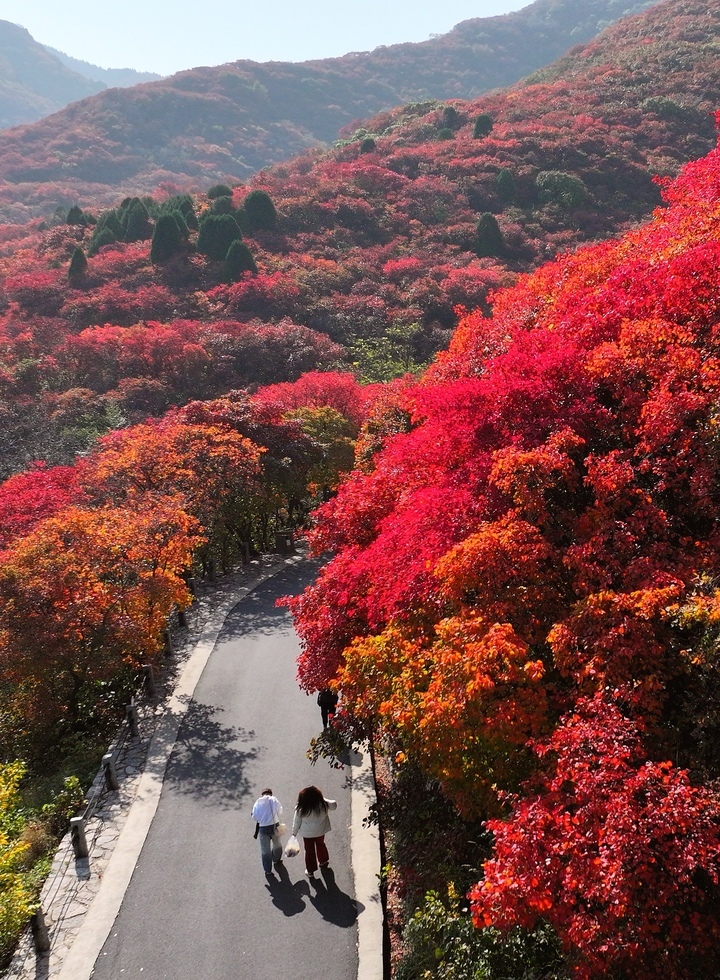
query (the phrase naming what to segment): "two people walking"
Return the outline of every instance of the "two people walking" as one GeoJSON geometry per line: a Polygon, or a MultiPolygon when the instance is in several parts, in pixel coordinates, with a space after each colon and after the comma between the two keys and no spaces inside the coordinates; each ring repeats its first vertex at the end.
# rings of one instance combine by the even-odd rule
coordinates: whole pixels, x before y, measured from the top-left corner
{"type": "MultiPolygon", "coordinates": [[[[332,829],[328,812],[337,809],[337,801],[326,799],[316,786],[309,786],[300,791],[293,819],[292,834],[303,838],[306,874],[312,881],[317,870],[329,865],[329,856],[324,836],[332,829]]],[[[272,875],[272,865],[282,867],[282,852],[280,816],[282,812],[282,806],[268,787],[254,804],[252,814],[256,822],[256,837],[259,837],[262,865],[266,875],[272,875]]]]}

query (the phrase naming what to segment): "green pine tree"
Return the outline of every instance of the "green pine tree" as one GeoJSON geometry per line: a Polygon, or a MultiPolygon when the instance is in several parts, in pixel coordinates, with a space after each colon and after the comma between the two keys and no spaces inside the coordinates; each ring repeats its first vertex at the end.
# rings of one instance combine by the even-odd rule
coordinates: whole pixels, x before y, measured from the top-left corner
{"type": "Polygon", "coordinates": [[[66,221],[67,225],[76,225],[85,226],[89,223],[88,218],[78,205],[72,205],[67,214],[66,221]]]}
{"type": "Polygon", "coordinates": [[[87,258],[82,248],[78,246],[74,251],[71,258],[68,270],[68,278],[71,282],[79,280],[87,272],[88,266],[87,258]]]}
{"type": "Polygon", "coordinates": [[[163,214],[158,218],[152,239],[150,255],[151,263],[156,264],[165,262],[180,251],[182,244],[182,237],[177,222],[172,214],[163,214]]]}
{"type": "Polygon", "coordinates": [[[277,223],[277,212],[270,196],[264,190],[252,190],[243,201],[243,209],[247,225],[251,231],[260,230],[269,230],[275,227],[277,223]]]}
{"type": "Polygon", "coordinates": [[[224,261],[224,277],[226,282],[234,282],[238,280],[244,272],[248,271],[254,274],[258,272],[257,266],[250,250],[244,241],[236,240],[231,243],[224,261]]]}
{"type": "Polygon", "coordinates": [[[208,214],[202,218],[199,224],[199,231],[197,243],[197,251],[211,259],[218,261],[223,261],[233,241],[242,239],[241,231],[237,221],[234,216],[227,214],[216,215],[208,214]]]}
{"type": "Polygon", "coordinates": [[[473,136],[475,139],[479,139],[489,135],[493,128],[493,121],[491,116],[486,113],[482,113],[476,118],[473,131],[473,136]]]}
{"type": "Polygon", "coordinates": [[[94,256],[102,247],[117,243],[118,238],[109,226],[101,227],[97,226],[90,241],[87,253],[88,257],[94,256]]]}
{"type": "Polygon", "coordinates": [[[128,242],[145,241],[151,239],[153,234],[153,228],[149,218],[148,209],[139,198],[134,198],[125,213],[122,220],[124,228],[124,240],[128,242]]]}
{"type": "Polygon", "coordinates": [[[222,184],[218,184],[211,187],[207,192],[207,197],[212,200],[221,197],[232,197],[232,189],[226,185],[222,184]]]}
{"type": "Polygon", "coordinates": [[[516,187],[514,177],[510,170],[503,168],[498,173],[495,178],[495,186],[498,196],[506,203],[514,203],[516,196],[516,187]]]}
{"type": "Polygon", "coordinates": [[[496,218],[490,212],[485,212],[479,218],[476,230],[476,254],[480,257],[498,257],[503,254],[505,247],[504,239],[496,218]]]}
{"type": "Polygon", "coordinates": [[[193,204],[193,200],[189,194],[181,194],[172,197],[161,205],[159,214],[176,212],[180,212],[185,220],[185,223],[189,229],[197,230],[198,223],[193,204]]]}

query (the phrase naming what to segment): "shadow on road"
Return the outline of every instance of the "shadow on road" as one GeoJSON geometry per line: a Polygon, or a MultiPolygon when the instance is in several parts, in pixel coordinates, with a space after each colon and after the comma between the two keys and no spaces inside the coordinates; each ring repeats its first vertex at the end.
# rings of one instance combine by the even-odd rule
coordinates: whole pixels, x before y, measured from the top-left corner
{"type": "Polygon", "coordinates": [[[256,758],[259,750],[254,746],[243,749],[240,745],[256,740],[255,732],[222,724],[216,717],[223,709],[195,702],[191,702],[181,728],[179,738],[168,769],[167,782],[175,790],[194,797],[207,806],[237,809],[239,799],[251,793],[250,782],[245,774],[248,762],[256,758]]]}
{"type": "Polygon", "coordinates": [[[331,867],[321,869],[322,878],[317,877],[310,882],[310,891],[309,900],[322,916],[328,921],[341,928],[348,928],[354,925],[358,916],[364,909],[364,905],[342,891],[337,884],[331,867]]]}
{"type": "Polygon", "coordinates": [[[307,885],[305,881],[291,882],[286,866],[282,865],[275,870],[279,878],[267,877],[267,887],[270,893],[272,902],[285,916],[289,917],[305,911],[306,905],[303,896],[307,889],[307,885]]]}
{"type": "Polygon", "coordinates": [[[266,876],[267,886],[273,904],[286,916],[293,916],[306,910],[306,897],[325,920],[341,928],[351,928],[355,923],[358,916],[364,909],[364,905],[339,889],[333,871],[330,867],[321,869],[322,878],[316,877],[310,882],[303,880],[292,882],[284,864],[275,869],[277,876],[266,876]]]}

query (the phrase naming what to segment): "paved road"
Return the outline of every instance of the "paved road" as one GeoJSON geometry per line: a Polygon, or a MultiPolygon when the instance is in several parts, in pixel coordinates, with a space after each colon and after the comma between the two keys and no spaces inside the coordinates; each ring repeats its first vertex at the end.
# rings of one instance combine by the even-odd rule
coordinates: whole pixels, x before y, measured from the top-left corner
{"type": "Polygon", "coordinates": [[[297,689],[294,666],[299,646],[287,610],[274,608],[276,596],[298,592],[314,577],[317,566],[305,563],[289,568],[258,587],[230,615],[199,682],[171,758],[158,808],[119,914],[95,966],[93,980],[118,980],[125,977],[162,980],[271,980],[285,976],[321,976],[351,980],[357,976],[357,913],[363,911],[354,900],[350,855],[350,792],[348,775],[321,762],[313,768],[304,756],[310,740],[320,727],[320,712],[314,700],[297,689]],[[313,782],[339,803],[328,839],[332,869],[315,884],[307,882],[301,857],[286,860],[286,872],[269,883],[263,874],[250,811],[263,786],[269,785],[284,805],[288,825],[299,788],[313,782]]]}

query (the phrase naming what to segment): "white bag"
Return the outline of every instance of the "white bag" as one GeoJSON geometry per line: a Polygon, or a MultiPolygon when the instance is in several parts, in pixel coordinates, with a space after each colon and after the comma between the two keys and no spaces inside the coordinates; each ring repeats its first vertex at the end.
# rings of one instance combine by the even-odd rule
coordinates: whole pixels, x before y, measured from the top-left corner
{"type": "Polygon", "coordinates": [[[300,846],[296,836],[292,835],[287,842],[284,853],[289,858],[298,855],[300,851],[300,846]]]}

